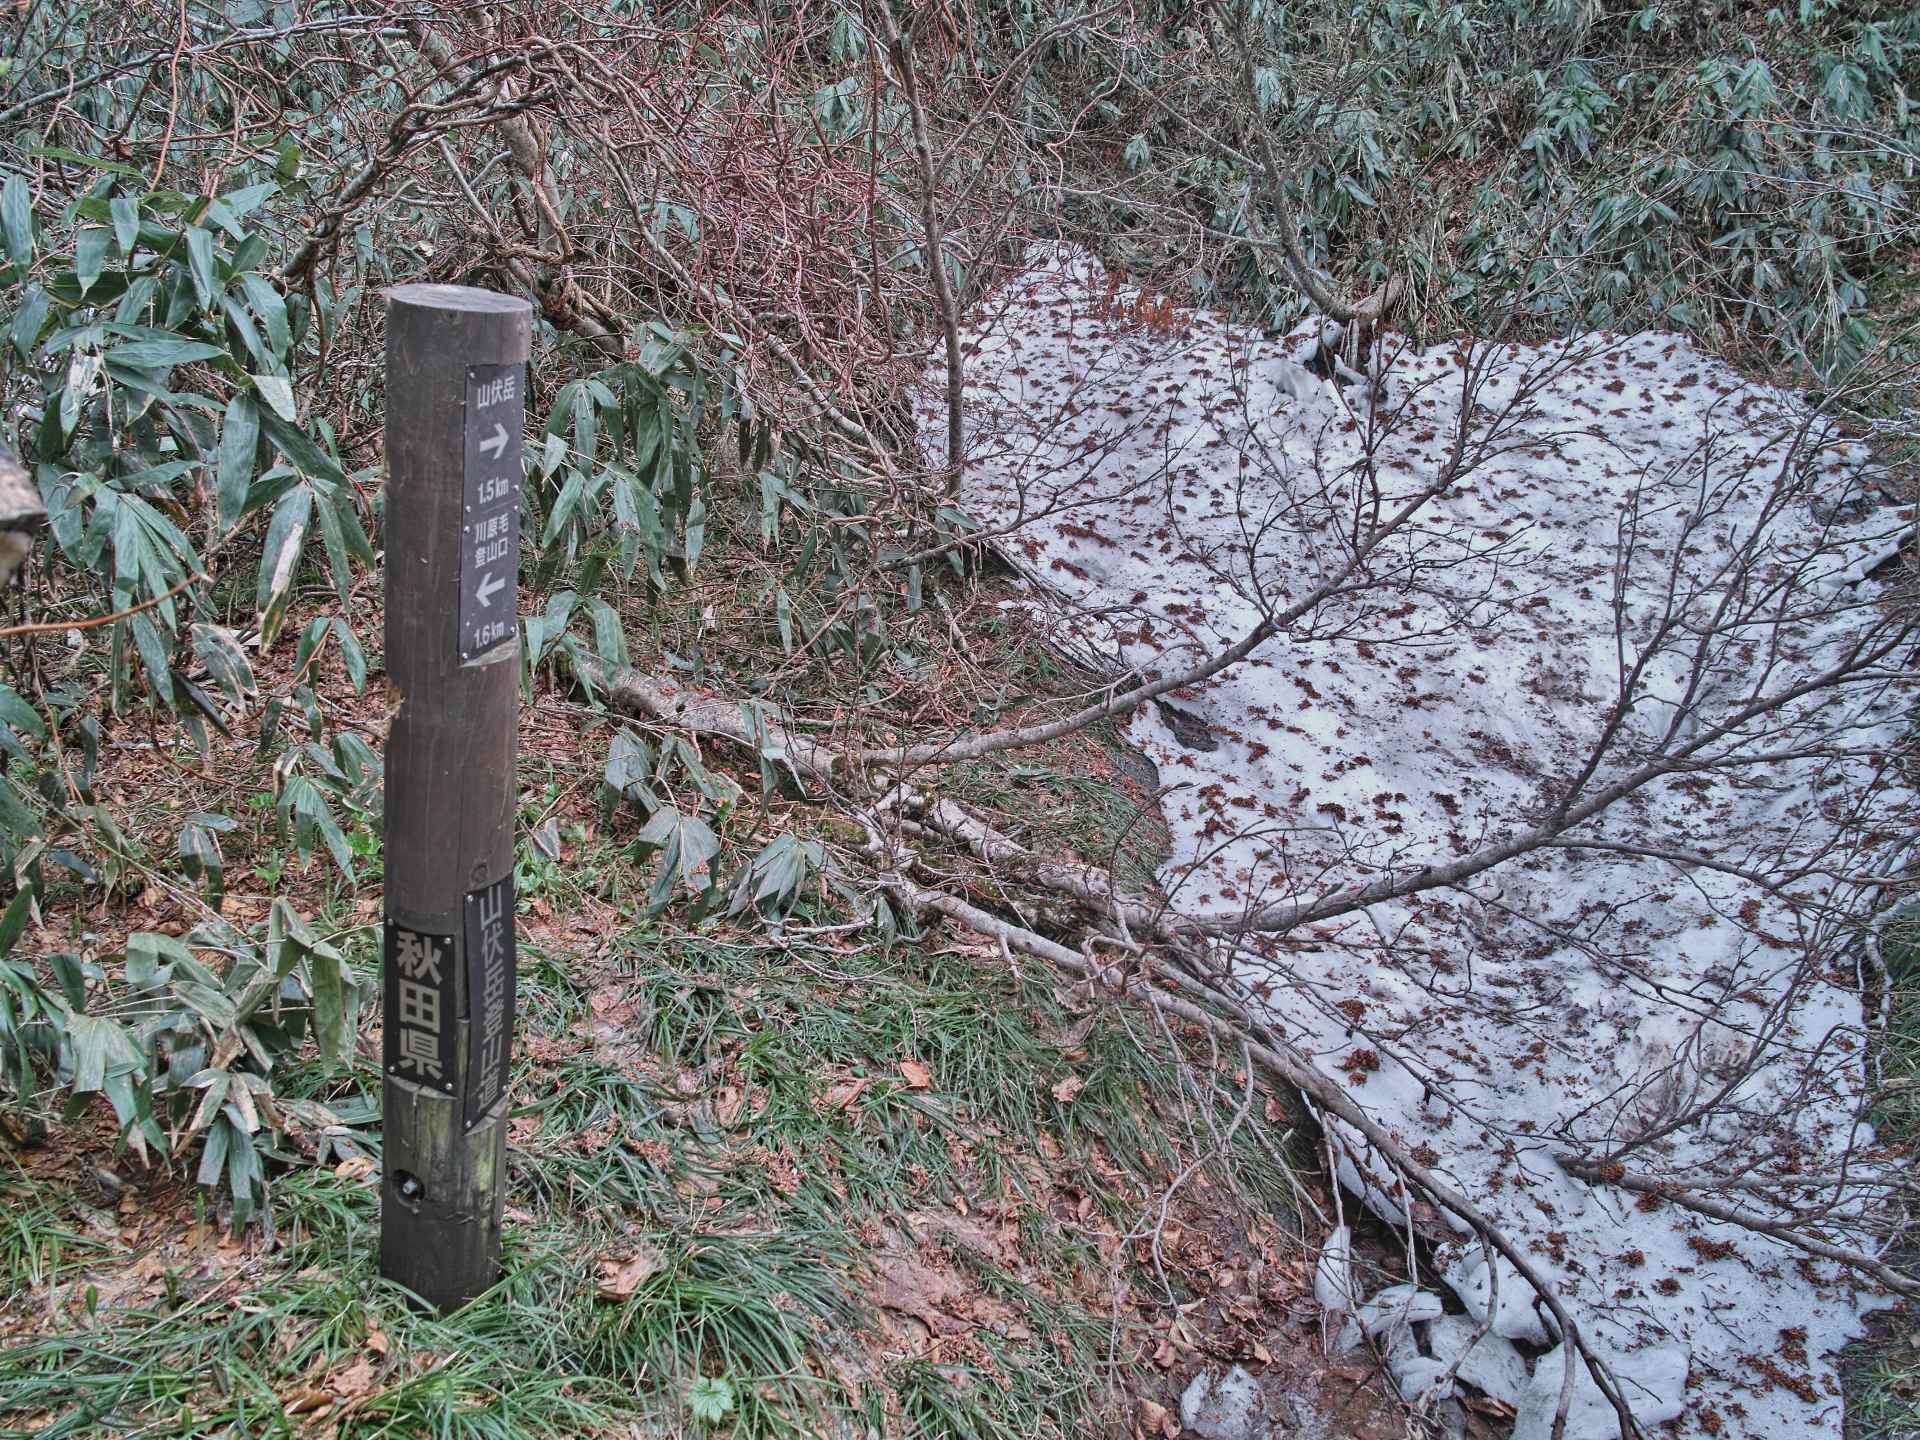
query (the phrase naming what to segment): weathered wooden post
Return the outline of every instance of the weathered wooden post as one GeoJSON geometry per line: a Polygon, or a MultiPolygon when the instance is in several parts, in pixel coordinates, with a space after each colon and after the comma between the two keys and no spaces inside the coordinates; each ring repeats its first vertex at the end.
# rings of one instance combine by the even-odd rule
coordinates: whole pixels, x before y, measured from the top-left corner
{"type": "Polygon", "coordinates": [[[505,1151],[506,1086],[512,1041],[515,982],[513,866],[517,687],[517,579],[526,361],[530,353],[531,314],[528,302],[482,289],[409,284],[388,291],[386,376],[385,647],[392,717],[385,757],[384,1145],[380,1271],[440,1310],[454,1309],[490,1286],[498,1276],[505,1151]]]}

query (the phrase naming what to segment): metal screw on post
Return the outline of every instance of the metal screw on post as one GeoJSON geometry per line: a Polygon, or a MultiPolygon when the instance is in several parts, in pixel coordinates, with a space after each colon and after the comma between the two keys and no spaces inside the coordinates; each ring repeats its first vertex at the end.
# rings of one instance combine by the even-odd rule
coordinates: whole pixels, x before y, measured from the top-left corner
{"type": "Polygon", "coordinates": [[[380,1271],[443,1312],[466,1303],[498,1278],[515,974],[512,876],[517,704],[517,585],[526,361],[530,356],[531,306],[521,299],[469,287],[412,284],[388,291],[386,371],[385,648],[392,718],[385,756],[384,1158],[380,1271]]]}

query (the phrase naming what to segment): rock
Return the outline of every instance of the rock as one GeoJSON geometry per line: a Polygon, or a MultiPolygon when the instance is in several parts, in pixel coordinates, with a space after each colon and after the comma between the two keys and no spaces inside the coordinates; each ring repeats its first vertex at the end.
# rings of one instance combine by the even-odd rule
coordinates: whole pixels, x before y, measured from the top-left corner
{"type": "Polygon", "coordinates": [[[1263,1396],[1256,1377],[1238,1364],[1218,1378],[1205,1370],[1198,1372],[1182,1396],[1180,1409],[1183,1432],[1200,1440],[1267,1440],[1270,1428],[1265,1424],[1263,1396]]]}
{"type": "MultiPolygon", "coordinates": [[[[1609,1365],[1636,1420],[1649,1431],[1682,1413],[1690,1353],[1684,1345],[1666,1343],[1619,1355],[1598,1351],[1609,1365]]],[[[1551,1440],[1568,1349],[1563,1343],[1539,1359],[1518,1408],[1512,1440],[1551,1440]]],[[[1595,1383],[1584,1361],[1575,1354],[1576,1375],[1563,1440],[1613,1440],[1620,1432],[1616,1412],[1595,1383]]]]}
{"type": "Polygon", "coordinates": [[[1352,1270],[1350,1229],[1343,1225],[1332,1230],[1323,1244],[1314,1278],[1314,1297],[1323,1310],[1342,1313],[1355,1309],[1356,1302],[1352,1270]]]}
{"type": "MultiPolygon", "coordinates": [[[[1494,1316],[1492,1331],[1506,1339],[1544,1346],[1554,1340],[1536,1307],[1534,1290],[1508,1260],[1496,1255],[1498,1286],[1498,1313],[1494,1316]]],[[[1487,1319],[1495,1290],[1490,1280],[1485,1256],[1478,1246],[1468,1249],[1448,1266],[1443,1276],[1476,1322],[1487,1319]]]]}
{"type": "Polygon", "coordinates": [[[1424,1338],[1427,1350],[1444,1365],[1451,1366],[1458,1360],[1457,1378],[1491,1397],[1518,1408],[1530,1379],[1526,1360],[1509,1340],[1490,1332],[1474,1342],[1480,1324],[1463,1316],[1442,1316],[1425,1326],[1424,1338]]]}

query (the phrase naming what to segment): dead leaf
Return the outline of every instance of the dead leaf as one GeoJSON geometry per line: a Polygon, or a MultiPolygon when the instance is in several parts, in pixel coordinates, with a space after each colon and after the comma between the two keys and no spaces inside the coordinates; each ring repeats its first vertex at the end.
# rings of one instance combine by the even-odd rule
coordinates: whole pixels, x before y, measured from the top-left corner
{"type": "Polygon", "coordinates": [[[924,1090],[932,1087],[932,1079],[930,1073],[926,1067],[918,1061],[908,1060],[901,1062],[900,1072],[910,1090],[924,1090]]]}
{"type": "Polygon", "coordinates": [[[363,1357],[329,1378],[328,1388],[335,1397],[344,1400],[356,1400],[373,1393],[377,1388],[377,1373],[373,1360],[363,1357]]]}
{"type": "Polygon", "coordinates": [[[919,1319],[934,1335],[956,1335],[971,1332],[974,1323],[952,1312],[964,1307],[967,1296],[954,1277],[934,1268],[912,1255],[894,1253],[878,1257],[875,1266],[877,1281],[874,1297],[880,1306],[919,1319]]]}
{"type": "Polygon", "coordinates": [[[599,1263],[600,1277],[597,1294],[603,1299],[628,1300],[646,1280],[661,1267],[661,1258],[657,1251],[647,1248],[624,1260],[602,1259],[599,1263]]]}
{"type": "Polygon", "coordinates": [[[376,1327],[370,1327],[365,1342],[366,1349],[373,1354],[383,1357],[390,1353],[390,1341],[383,1331],[376,1327]]]}
{"type": "Polygon", "coordinates": [[[1078,1075],[1070,1075],[1057,1082],[1052,1088],[1051,1092],[1056,1101],[1065,1104],[1071,1103],[1084,1088],[1086,1082],[1078,1075]]]}
{"type": "Polygon", "coordinates": [[[1172,1440],[1179,1436],[1181,1427],[1168,1408],[1146,1397],[1140,1397],[1138,1404],[1140,1433],[1148,1438],[1157,1436],[1172,1440]]]}
{"type": "Polygon", "coordinates": [[[829,1110],[837,1111],[842,1110],[853,1104],[871,1083],[870,1079],[863,1077],[844,1081],[828,1089],[824,1098],[824,1103],[829,1110]]]}
{"type": "Polygon", "coordinates": [[[285,1412],[294,1415],[308,1413],[332,1405],[334,1397],[326,1390],[315,1388],[310,1388],[283,1399],[282,1407],[285,1412]]]}

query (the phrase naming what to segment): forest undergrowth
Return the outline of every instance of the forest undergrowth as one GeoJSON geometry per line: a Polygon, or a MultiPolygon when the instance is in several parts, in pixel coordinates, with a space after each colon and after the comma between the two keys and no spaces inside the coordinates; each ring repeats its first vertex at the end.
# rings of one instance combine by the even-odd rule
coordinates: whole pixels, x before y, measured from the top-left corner
{"type": "MultiPolygon", "coordinates": [[[[0,439],[25,459],[48,516],[0,633],[0,1186],[0,1427],[56,1434],[862,1434],[987,1437],[1176,1430],[1180,1382],[1211,1362],[1251,1362],[1364,1436],[1408,1426],[1373,1367],[1325,1353],[1314,1252],[1344,1214],[1323,1162],[1327,1098],[1205,958],[1222,937],[1180,913],[1160,882],[1174,843],[1155,772],[1123,738],[1143,706],[1199,749],[1212,742],[1179,685],[1063,649],[1045,591],[1013,576],[1023,525],[983,521],[968,483],[1021,445],[1018,427],[965,411],[966,318],[992,312],[1040,242],[1081,244],[1109,267],[1121,322],[1169,341],[1203,305],[1254,335],[1318,327],[1303,359],[1361,425],[1381,348],[1670,329],[1809,399],[1817,428],[1900,476],[1912,467],[1920,16],[1895,4],[1164,4],[434,5],[188,0],[167,12],[37,3],[0,19],[0,439]],[[423,1320],[375,1278],[381,750],[393,703],[381,670],[383,289],[418,279],[489,286],[535,302],[521,586],[523,997],[505,1283],[459,1317],[423,1320]]],[[[1902,996],[1870,1039],[1881,1161],[1915,1144],[1913,969],[1885,939],[1910,911],[1911,847],[1887,841],[1858,904],[1812,905],[1902,996]]],[[[1851,1373],[1850,1424],[1875,1440],[1920,1432],[1920,1351],[1899,1311],[1851,1373]]],[[[1499,403],[1473,405],[1423,504],[1504,441],[1499,403]]],[[[1347,507],[1340,597],[1426,583],[1374,570],[1363,502],[1347,507]]],[[[1906,613],[1890,603],[1851,684],[1907,663],[1906,613]]],[[[1315,894],[1364,913],[1371,836],[1315,894]]],[[[1238,658],[1327,616],[1272,606],[1238,658]]],[[[1814,504],[1892,513],[1913,494],[1879,482],[1814,504]]],[[[1401,1278],[1423,1250],[1371,1236],[1372,1282],[1401,1278]]],[[[1786,1223],[1831,1244],[1826,1211],[1787,1196],[1786,1223]]],[[[1511,1408],[1470,1394],[1460,1423],[1494,1434],[1511,1408]]],[[[1873,1233],[1897,1236],[1912,1195],[1893,1179],[1873,1233]]],[[[1436,1222],[1418,1150],[1389,1161],[1436,1222]]]]}

